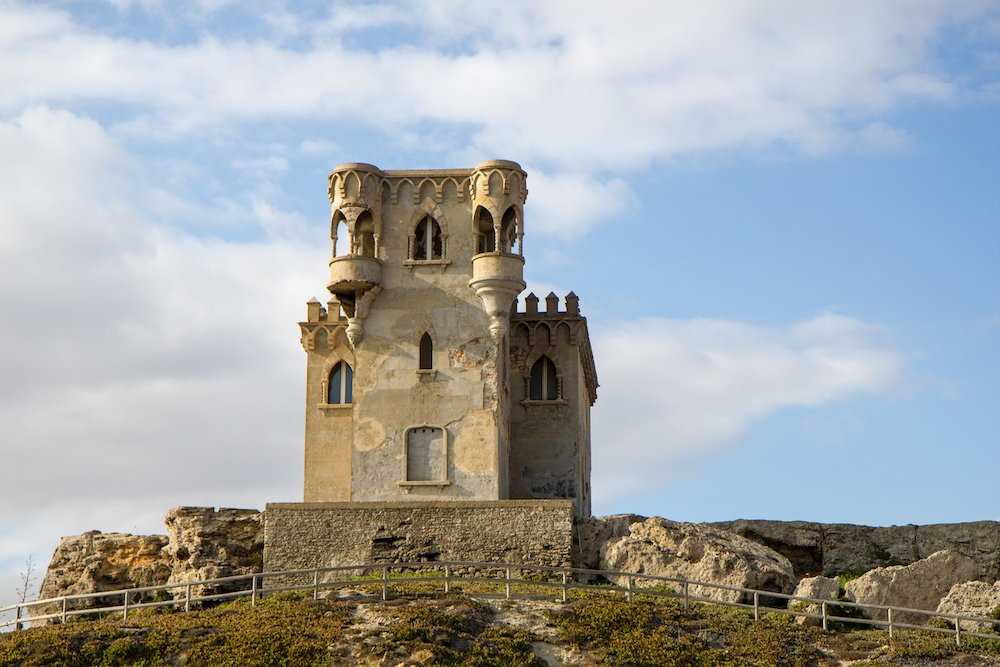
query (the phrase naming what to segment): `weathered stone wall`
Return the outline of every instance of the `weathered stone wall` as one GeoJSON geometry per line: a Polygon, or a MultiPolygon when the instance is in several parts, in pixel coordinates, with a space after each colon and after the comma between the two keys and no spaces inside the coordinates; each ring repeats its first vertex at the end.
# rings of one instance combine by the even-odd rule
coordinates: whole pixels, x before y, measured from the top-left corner
{"type": "MultiPolygon", "coordinates": [[[[386,173],[395,195],[370,184],[369,201],[380,213],[381,290],[372,302],[364,325],[364,336],[352,351],[342,329],[315,342],[307,363],[307,381],[304,494],[306,502],[341,501],[402,501],[416,499],[492,500],[507,497],[506,376],[498,370],[508,351],[489,336],[490,317],[469,284],[477,242],[473,224],[474,201],[455,184],[470,176],[471,169],[450,172],[386,173]],[[406,485],[406,432],[410,427],[437,426],[445,431],[447,484],[406,485]],[[444,261],[414,262],[407,259],[417,224],[427,215],[435,217],[444,237],[444,261]],[[323,384],[333,365],[343,359],[353,367],[353,405],[336,407],[324,406],[323,384]],[[433,341],[433,372],[418,371],[419,341],[426,331],[433,341]],[[449,178],[439,193],[426,178],[449,178]]],[[[347,238],[338,238],[338,249],[346,245],[347,238]]],[[[519,189],[509,195],[517,199],[519,189]]]]}
{"type": "Polygon", "coordinates": [[[264,567],[269,571],[376,562],[465,560],[519,562],[567,567],[572,561],[573,537],[573,506],[570,500],[508,500],[487,502],[453,501],[397,503],[284,503],[268,504],[265,515],[264,567]]]}
{"type": "MultiPolygon", "coordinates": [[[[580,345],[587,332],[582,318],[563,313],[547,312],[535,317],[519,313],[512,321],[511,348],[511,498],[566,498],[574,500],[578,517],[588,517],[590,513],[589,479],[590,441],[589,421],[590,401],[583,370],[580,345]],[[561,387],[561,397],[556,401],[530,401],[528,389],[531,368],[543,354],[554,362],[561,387]]],[[[557,301],[551,300],[553,310],[558,311],[557,301]]]]}
{"type": "Polygon", "coordinates": [[[770,547],[790,559],[799,577],[817,574],[832,576],[846,573],[860,574],[877,567],[910,564],[945,549],[954,550],[973,559],[979,569],[978,578],[990,582],[1000,579],[1000,522],[988,521],[942,524],[877,527],[847,524],[828,524],[792,521],[738,520],[711,524],[734,532],[770,547]]]}

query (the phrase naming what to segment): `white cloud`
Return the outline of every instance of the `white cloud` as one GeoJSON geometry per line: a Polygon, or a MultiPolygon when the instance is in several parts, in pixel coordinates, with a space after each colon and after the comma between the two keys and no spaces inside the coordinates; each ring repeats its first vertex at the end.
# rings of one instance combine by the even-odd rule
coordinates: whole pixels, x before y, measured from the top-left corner
{"type": "Polygon", "coordinates": [[[412,46],[383,45],[374,37],[366,50],[351,49],[339,38],[314,40],[290,49],[269,41],[223,41],[209,32],[196,42],[173,45],[107,36],[73,23],[61,12],[5,6],[0,12],[0,24],[6,25],[0,45],[0,108],[15,109],[35,101],[113,100],[135,106],[137,114],[125,125],[143,131],[185,131],[231,120],[279,117],[323,117],[393,128],[403,136],[424,121],[471,127],[476,151],[490,157],[502,153],[576,173],[638,168],[649,162],[695,151],[778,144],[814,153],[851,146],[870,137],[881,147],[894,130],[886,114],[911,100],[945,101],[963,93],[961,86],[935,59],[935,38],[952,23],[982,20],[988,9],[975,3],[926,1],[914,3],[653,3],[638,10],[601,3],[582,9],[578,3],[506,3],[503,12],[482,12],[464,3],[389,6],[372,15],[356,7],[339,8],[327,18],[380,26],[403,14],[419,37],[412,46]]]}
{"type": "Polygon", "coordinates": [[[756,421],[783,408],[793,406],[815,406],[864,392],[881,392],[891,387],[901,373],[902,358],[878,328],[842,315],[824,314],[786,327],[766,327],[725,320],[677,320],[654,318],[624,323],[616,328],[592,333],[601,387],[593,415],[594,487],[597,501],[654,488],[668,477],[671,463],[735,440],[747,432],[756,421]]]}
{"type": "Polygon", "coordinates": [[[546,233],[564,237],[578,237],[600,222],[613,222],[615,218],[621,218],[634,210],[636,203],[635,195],[623,179],[612,177],[598,177],[583,173],[569,173],[565,172],[553,174],[528,166],[531,216],[525,225],[546,233]]]}
{"type": "MultiPolygon", "coordinates": [[[[0,153],[18,158],[0,163],[0,260],[5,272],[0,287],[0,448],[0,482],[6,498],[0,510],[0,562],[16,564],[28,549],[46,563],[58,534],[90,528],[157,531],[160,515],[173,504],[258,505],[268,499],[300,497],[301,355],[296,324],[304,313],[304,301],[323,279],[325,244],[298,243],[289,231],[305,224],[294,215],[257,200],[253,211],[272,232],[260,242],[242,243],[201,239],[148,221],[139,205],[148,197],[129,175],[142,173],[95,122],[65,112],[36,107],[0,125],[0,153]]],[[[0,602],[9,599],[10,590],[0,590],[0,602]]]]}
{"type": "Polygon", "coordinates": [[[340,146],[336,142],[324,139],[307,139],[300,142],[299,149],[302,153],[313,155],[325,155],[329,156],[341,150],[340,146]]]}

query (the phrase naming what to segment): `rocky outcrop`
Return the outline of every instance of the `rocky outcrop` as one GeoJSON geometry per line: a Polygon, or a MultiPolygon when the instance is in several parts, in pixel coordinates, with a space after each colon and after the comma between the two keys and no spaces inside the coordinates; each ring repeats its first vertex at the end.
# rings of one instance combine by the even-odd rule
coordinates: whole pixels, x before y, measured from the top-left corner
{"type": "Polygon", "coordinates": [[[945,549],[962,553],[975,561],[979,572],[978,578],[990,582],[1000,579],[1000,522],[990,521],[944,524],[874,527],[849,524],[828,524],[793,521],[739,520],[709,524],[734,532],[773,549],[790,559],[798,576],[860,574],[878,567],[910,564],[945,549]]]}
{"type": "MultiPolygon", "coordinates": [[[[180,507],[170,510],[165,518],[168,535],[137,535],[92,531],[61,539],[48,566],[39,594],[43,598],[190,581],[261,571],[263,545],[262,513],[256,510],[180,507]]],[[[99,597],[81,601],[74,601],[72,608],[113,605],[121,601],[99,597]]],[[[223,586],[205,588],[192,587],[192,595],[209,594],[228,590],[223,586]]],[[[153,597],[147,594],[131,597],[129,602],[139,602],[153,597]]],[[[54,612],[36,607],[36,615],[54,612]]],[[[184,590],[176,590],[173,596],[182,598],[184,590]]]]}
{"type": "MultiPolygon", "coordinates": [[[[165,550],[171,564],[170,582],[177,583],[255,573],[261,571],[263,560],[263,513],[256,510],[196,507],[177,507],[168,511],[165,520],[169,540],[165,550]]],[[[197,596],[247,588],[247,582],[239,581],[235,583],[192,587],[192,595],[197,596]]],[[[174,596],[182,596],[185,592],[177,591],[174,596]]]]}
{"type": "MultiPolygon", "coordinates": [[[[39,599],[67,595],[93,593],[125,588],[151,586],[166,583],[171,573],[171,563],[162,550],[167,542],[166,537],[158,535],[135,535],[119,533],[104,533],[94,530],[75,536],[63,537],[56,548],[48,567],[39,592],[39,599]]],[[[121,604],[121,598],[96,597],[72,602],[71,609],[121,604]]],[[[37,607],[32,609],[35,616],[56,612],[56,609],[37,607]]],[[[137,596],[129,600],[138,602],[150,596],[137,596]]]]}
{"type": "MultiPolygon", "coordinates": [[[[846,598],[861,604],[886,605],[916,609],[935,610],[954,585],[976,579],[977,565],[972,559],[957,552],[945,550],[937,552],[910,565],[879,568],[870,571],[846,584],[846,598]]],[[[894,612],[893,619],[899,623],[926,624],[933,618],[926,615],[903,612],[894,612]]],[[[885,619],[887,615],[884,610],[863,609],[862,613],[870,618],[885,619]]]]}
{"type": "MultiPolygon", "coordinates": [[[[799,582],[793,593],[794,596],[823,600],[837,600],[840,596],[840,586],[838,580],[821,576],[804,578],[799,582]]],[[[812,615],[822,615],[822,605],[803,601],[789,601],[789,609],[812,615]]],[[[822,620],[803,615],[795,617],[798,624],[821,625],[822,620]]],[[[828,615],[834,615],[833,611],[827,608],[828,615]]]]}
{"type": "Polygon", "coordinates": [[[577,524],[579,548],[577,559],[579,567],[594,569],[599,569],[601,561],[601,547],[611,540],[620,538],[628,534],[629,527],[635,523],[645,521],[647,517],[634,514],[623,514],[598,517],[593,517],[577,524]]]}
{"type": "MultiPolygon", "coordinates": [[[[773,550],[724,530],[696,524],[675,522],[656,517],[628,524],[626,534],[606,541],[600,549],[600,564],[602,569],[616,570],[682,578],[731,586],[785,593],[789,593],[795,585],[793,570],[789,560],[773,550]]],[[[704,586],[690,586],[690,595],[718,600],[747,602],[753,598],[740,592],[704,586]]],[[[635,587],[665,586],[662,581],[635,579],[635,587]]],[[[764,596],[760,601],[764,605],[783,606],[785,601],[764,596]]],[[[625,585],[626,577],[617,577],[616,584],[625,585]]]]}
{"type": "Polygon", "coordinates": [[[953,586],[937,607],[937,612],[951,614],[973,616],[996,619],[995,623],[982,623],[974,621],[960,620],[961,629],[977,632],[984,632],[992,630],[1000,633],[1000,581],[992,584],[981,581],[970,581],[957,584],[953,586]]]}

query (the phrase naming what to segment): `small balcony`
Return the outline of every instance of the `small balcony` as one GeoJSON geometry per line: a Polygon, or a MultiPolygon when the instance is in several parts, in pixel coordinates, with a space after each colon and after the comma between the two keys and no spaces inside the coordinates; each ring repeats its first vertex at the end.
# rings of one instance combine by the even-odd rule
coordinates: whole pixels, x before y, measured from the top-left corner
{"type": "Polygon", "coordinates": [[[375,258],[359,255],[347,255],[333,258],[329,263],[330,271],[330,280],[327,287],[330,292],[336,295],[354,296],[359,290],[364,291],[380,284],[382,275],[382,262],[375,258]]]}
{"type": "Polygon", "coordinates": [[[520,255],[505,253],[489,252],[475,255],[472,259],[473,276],[471,282],[476,283],[482,281],[508,281],[514,284],[521,284],[518,292],[524,287],[523,276],[524,258],[520,255]]]}

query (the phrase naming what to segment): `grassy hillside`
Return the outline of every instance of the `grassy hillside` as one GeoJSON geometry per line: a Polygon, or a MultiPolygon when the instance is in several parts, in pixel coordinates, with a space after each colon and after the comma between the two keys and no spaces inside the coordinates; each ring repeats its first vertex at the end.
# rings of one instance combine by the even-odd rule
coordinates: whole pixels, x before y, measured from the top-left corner
{"type": "Polygon", "coordinates": [[[579,595],[564,604],[548,600],[495,600],[454,595],[406,595],[381,604],[361,595],[315,601],[288,596],[267,598],[253,608],[244,600],[189,613],[137,611],[125,625],[118,619],[85,620],[0,636],[0,665],[329,665],[333,664],[524,665],[565,664],[697,665],[776,665],[875,664],[923,664],[1000,665],[1000,640],[970,640],[959,650],[949,636],[902,631],[890,646],[883,631],[855,630],[828,633],[796,625],[788,617],[771,615],[756,623],[742,610],[695,604],[688,613],[671,600],[627,602],[599,594],[579,595]]]}

